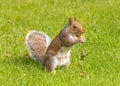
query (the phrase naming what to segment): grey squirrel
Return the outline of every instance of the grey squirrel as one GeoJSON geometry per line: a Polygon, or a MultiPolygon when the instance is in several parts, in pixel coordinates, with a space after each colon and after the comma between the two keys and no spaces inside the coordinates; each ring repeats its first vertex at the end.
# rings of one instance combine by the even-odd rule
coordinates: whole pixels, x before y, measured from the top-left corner
{"type": "Polygon", "coordinates": [[[43,32],[33,31],[29,31],[31,32],[27,33],[26,38],[26,44],[30,52],[31,56],[32,57],[38,61],[39,61],[44,65],[46,69],[50,72],[54,71],[56,67],[58,67],[64,65],[68,67],[70,64],[70,55],[71,47],[77,43],[83,43],[87,40],[86,39],[85,37],[80,37],[84,32],[84,30],[81,25],[76,19],[77,18],[69,18],[68,23],[66,25],[60,32],[53,40],[46,34],[43,32]]]}

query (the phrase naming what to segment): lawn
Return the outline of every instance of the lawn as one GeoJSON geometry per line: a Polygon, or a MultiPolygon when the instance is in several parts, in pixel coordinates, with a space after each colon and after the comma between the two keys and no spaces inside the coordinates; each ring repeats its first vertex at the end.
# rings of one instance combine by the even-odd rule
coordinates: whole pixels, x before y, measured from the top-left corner
{"type": "Polygon", "coordinates": [[[0,0],[0,86],[120,86],[120,1],[118,0],[0,0]],[[25,55],[28,51],[25,45],[24,41],[26,33],[30,30],[34,30],[43,31],[48,34],[51,38],[55,37],[59,32],[65,25],[70,17],[76,17],[83,26],[85,30],[86,34],[86,38],[87,40],[85,44],[79,44],[75,45],[72,49],[71,56],[71,63],[69,68],[67,69],[64,67],[56,69],[56,74],[52,74],[45,71],[41,64],[31,59],[25,58],[25,55]],[[81,58],[81,52],[85,52],[89,54],[82,59],[81,58]]]}

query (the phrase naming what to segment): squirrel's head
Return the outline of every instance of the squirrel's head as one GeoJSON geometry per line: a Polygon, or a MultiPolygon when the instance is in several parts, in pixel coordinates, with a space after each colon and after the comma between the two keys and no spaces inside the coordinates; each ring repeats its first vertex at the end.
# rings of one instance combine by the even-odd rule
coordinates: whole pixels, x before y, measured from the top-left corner
{"type": "Polygon", "coordinates": [[[82,34],[84,33],[84,29],[83,29],[81,24],[78,22],[76,18],[71,19],[73,18],[69,18],[68,23],[69,23],[69,27],[71,28],[69,28],[71,33],[76,35],[78,37],[82,34]]]}

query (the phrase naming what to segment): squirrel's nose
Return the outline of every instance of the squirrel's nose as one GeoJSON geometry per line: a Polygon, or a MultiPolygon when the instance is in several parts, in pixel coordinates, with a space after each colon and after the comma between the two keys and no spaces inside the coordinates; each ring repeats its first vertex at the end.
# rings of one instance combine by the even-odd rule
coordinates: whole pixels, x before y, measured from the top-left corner
{"type": "Polygon", "coordinates": [[[82,28],[82,30],[80,30],[80,33],[83,34],[85,32],[82,28]]]}

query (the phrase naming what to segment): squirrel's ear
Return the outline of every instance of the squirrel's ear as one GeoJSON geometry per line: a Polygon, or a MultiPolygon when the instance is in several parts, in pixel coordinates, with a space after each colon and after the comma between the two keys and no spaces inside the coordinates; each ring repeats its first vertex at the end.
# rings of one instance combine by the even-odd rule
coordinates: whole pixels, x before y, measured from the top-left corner
{"type": "Polygon", "coordinates": [[[72,18],[69,18],[68,22],[71,26],[72,22],[72,18]]]}
{"type": "Polygon", "coordinates": [[[76,17],[74,17],[74,21],[77,21],[76,17]]]}

